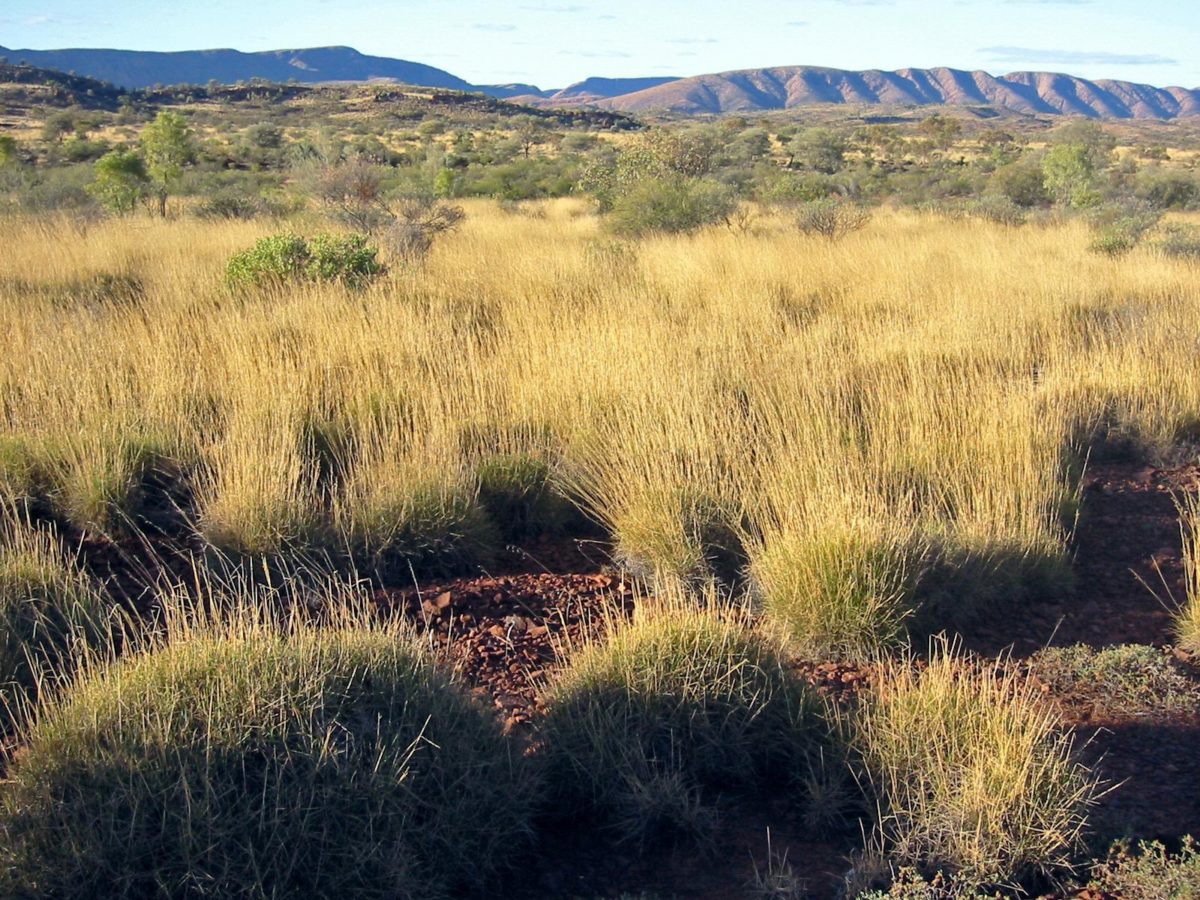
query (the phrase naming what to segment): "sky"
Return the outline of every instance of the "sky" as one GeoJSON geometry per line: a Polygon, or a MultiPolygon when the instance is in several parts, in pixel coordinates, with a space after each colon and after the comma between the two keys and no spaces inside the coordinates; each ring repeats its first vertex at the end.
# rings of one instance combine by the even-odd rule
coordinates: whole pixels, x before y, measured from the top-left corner
{"type": "Polygon", "coordinates": [[[1200,0],[789,0],[400,0],[353,3],[319,0],[0,0],[0,46],[12,48],[110,47],[147,50],[178,50],[229,47],[247,51],[347,44],[363,52],[435,65],[476,84],[522,82],[553,89],[590,76],[688,75],[778,65],[817,65],[853,69],[949,66],[1001,74],[1024,70],[1060,71],[1089,78],[1113,78],[1165,86],[1200,87],[1200,0]]]}

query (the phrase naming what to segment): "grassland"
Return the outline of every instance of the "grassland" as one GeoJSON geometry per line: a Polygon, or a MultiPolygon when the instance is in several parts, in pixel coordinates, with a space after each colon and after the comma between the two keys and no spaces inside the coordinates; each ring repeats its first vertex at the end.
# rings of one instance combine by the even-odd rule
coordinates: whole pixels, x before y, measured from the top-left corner
{"type": "MultiPolygon", "coordinates": [[[[374,841],[371,864],[419,897],[463,890],[465,862],[438,849],[472,813],[437,793],[496,765],[521,788],[545,780],[547,798],[591,793],[600,821],[652,844],[662,828],[720,841],[709,790],[739,781],[778,790],[794,814],[869,835],[858,888],[900,864],[962,880],[953,890],[1042,888],[1083,871],[1087,813],[1098,789],[1064,723],[1007,658],[976,665],[946,635],[1004,628],[1074,594],[1074,535],[1086,510],[1083,475],[1094,459],[1190,463],[1200,436],[1199,262],[1150,240],[1121,254],[1094,253],[1095,228],[1083,217],[1047,207],[1022,226],[888,204],[861,229],[834,241],[800,231],[787,207],[744,202],[739,217],[690,233],[618,238],[585,197],[515,203],[461,199],[466,218],[419,259],[382,254],[389,273],[360,288],[324,281],[232,287],[224,276],[229,258],[279,230],[310,234],[330,227],[312,208],[285,220],[12,213],[0,218],[0,471],[3,614],[36,632],[67,596],[75,607],[124,603],[120,641],[68,634],[10,649],[5,704],[37,709],[13,725],[10,780],[0,788],[0,852],[14,891],[50,897],[64,869],[34,820],[85,784],[121,783],[121,810],[70,807],[71,827],[88,848],[71,863],[115,896],[183,896],[207,883],[235,896],[325,896],[359,881],[340,879],[355,846],[328,840],[329,782],[387,781],[350,799],[356,819],[401,846],[427,826],[412,870],[374,841]],[[534,536],[586,534],[607,547],[607,568],[636,587],[635,621],[611,613],[586,648],[559,646],[563,676],[545,676],[549,717],[515,750],[402,628],[358,621],[328,631],[286,618],[237,632],[219,624],[221,610],[283,605],[313,612],[457,576],[503,571],[534,536]],[[146,782],[208,796],[164,842],[162,871],[103,861],[150,800],[112,772],[154,763],[146,782]],[[250,761],[268,774],[245,782],[305,809],[297,842],[318,861],[327,842],[332,876],[227,816],[272,817],[282,806],[246,804],[229,780],[250,761]],[[836,664],[875,672],[871,696],[848,710],[815,698],[794,667],[836,664]],[[87,580],[114,547],[146,567],[140,593],[87,580]],[[401,792],[414,758],[436,801],[401,792]],[[459,741],[481,755],[477,767],[435,753],[459,741]],[[185,773],[216,753],[222,763],[194,782],[185,773]],[[449,729],[447,740],[424,735],[417,714],[449,729]],[[262,693],[234,671],[261,667],[262,693]],[[421,709],[393,705],[410,688],[421,709]],[[376,668],[397,684],[376,690],[376,668]]],[[[1182,650],[1196,650],[1196,503],[1182,494],[1186,587],[1175,633],[1182,650]]],[[[545,823],[564,820],[534,789],[502,817],[521,860],[545,823]]],[[[486,846],[485,892],[513,862],[476,829],[469,839],[486,846]]],[[[1166,225],[1198,224],[1194,212],[1170,212],[1166,225]]]]}

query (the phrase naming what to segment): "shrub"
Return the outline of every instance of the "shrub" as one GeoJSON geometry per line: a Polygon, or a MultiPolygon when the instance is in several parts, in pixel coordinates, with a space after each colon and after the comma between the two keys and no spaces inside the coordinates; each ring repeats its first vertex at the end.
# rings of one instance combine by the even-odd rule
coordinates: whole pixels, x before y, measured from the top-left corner
{"type": "Polygon", "coordinates": [[[351,287],[359,287],[385,272],[384,267],[376,260],[377,250],[368,244],[365,235],[338,236],[322,234],[309,240],[293,234],[280,234],[261,239],[250,249],[237,254],[229,260],[226,270],[226,282],[235,287],[277,285],[292,281],[336,281],[351,287]]]}
{"type": "Polygon", "coordinates": [[[1193,262],[1200,261],[1200,230],[1193,226],[1177,225],[1165,227],[1163,238],[1156,243],[1157,250],[1169,258],[1193,262]]]}
{"type": "Polygon", "coordinates": [[[319,630],[293,621],[288,628],[240,624],[202,629],[158,649],[94,671],[37,721],[0,797],[4,895],[30,897],[154,896],[436,898],[489,883],[528,837],[533,787],[492,715],[438,671],[412,639],[393,628],[339,625],[319,630]]]}
{"type": "Polygon", "coordinates": [[[749,629],[741,616],[688,607],[681,599],[657,609],[640,609],[633,623],[615,628],[606,640],[580,649],[549,691],[540,750],[557,810],[587,809],[624,839],[644,840],[659,830],[702,834],[709,823],[716,792],[729,789],[751,790],[780,782],[780,776],[805,777],[810,755],[825,734],[808,688],[785,669],[774,647],[749,629]]]}
{"type": "Polygon", "coordinates": [[[309,259],[306,268],[307,278],[319,281],[337,281],[352,287],[357,287],[383,273],[383,266],[376,261],[377,249],[368,245],[366,237],[361,235],[340,235],[318,234],[308,242],[309,259]]]}
{"type": "Polygon", "coordinates": [[[830,241],[835,241],[866,226],[872,217],[870,210],[848,202],[832,199],[813,201],[802,206],[796,218],[796,225],[804,234],[820,236],[830,241]]]}
{"type": "Polygon", "coordinates": [[[1200,698],[1200,689],[1166,654],[1154,647],[1143,645],[1120,645],[1097,650],[1084,644],[1067,647],[1051,647],[1038,652],[1030,661],[1032,672],[1057,694],[1066,694],[1090,701],[1098,712],[1103,710],[1124,717],[1166,715],[1182,709],[1192,709],[1200,698]]]}
{"type": "Polygon", "coordinates": [[[455,230],[466,216],[462,208],[430,197],[410,196],[401,199],[394,205],[392,222],[383,233],[383,238],[389,250],[400,259],[410,263],[422,261],[428,254],[438,236],[455,230]]]}
{"type": "Polygon", "coordinates": [[[1197,850],[1194,838],[1187,836],[1183,840],[1179,854],[1170,854],[1161,843],[1139,843],[1136,854],[1123,844],[1115,847],[1106,862],[1096,867],[1090,886],[1094,890],[1129,900],[1192,900],[1200,896],[1200,854],[1197,850]]]}
{"type": "Polygon", "coordinates": [[[1103,206],[1090,215],[1090,222],[1096,236],[1088,247],[1092,252],[1112,257],[1120,257],[1134,249],[1157,224],[1161,217],[1161,212],[1138,204],[1103,206]]]}
{"type": "Polygon", "coordinates": [[[858,741],[870,782],[878,796],[879,819],[876,839],[893,864],[916,867],[928,875],[943,869],[961,887],[1009,886],[1068,867],[1081,836],[1097,781],[1073,756],[1073,739],[1058,732],[1059,720],[1032,683],[993,664],[976,668],[944,644],[936,646],[927,667],[920,671],[909,660],[893,664],[879,680],[874,694],[867,698],[858,721],[858,741]]]}
{"type": "Polygon", "coordinates": [[[1200,183],[1190,172],[1152,169],[1140,174],[1135,191],[1138,198],[1158,209],[1188,209],[1194,207],[1200,197],[1200,183]]]}
{"type": "Polygon", "coordinates": [[[712,180],[681,175],[665,175],[661,177],[641,179],[615,199],[609,217],[609,225],[615,233],[627,236],[639,236],[652,233],[680,233],[689,232],[722,221],[737,209],[737,197],[731,189],[712,180]]]}
{"type": "Polygon", "coordinates": [[[9,507],[0,521],[0,713],[5,731],[46,678],[54,679],[67,673],[76,645],[95,641],[102,633],[107,611],[104,598],[84,573],[68,564],[50,533],[35,530],[9,507]]]}
{"type": "Polygon", "coordinates": [[[222,192],[209,197],[195,207],[194,214],[199,218],[207,220],[250,220],[262,215],[266,211],[263,203],[256,198],[250,197],[240,192],[222,192]]]}

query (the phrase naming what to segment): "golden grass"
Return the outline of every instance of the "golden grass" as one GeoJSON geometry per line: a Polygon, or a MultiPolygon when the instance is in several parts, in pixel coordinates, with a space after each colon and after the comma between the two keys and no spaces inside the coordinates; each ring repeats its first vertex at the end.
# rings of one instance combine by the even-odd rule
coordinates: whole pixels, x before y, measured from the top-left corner
{"type": "Polygon", "coordinates": [[[1088,808],[1097,793],[1096,779],[1074,757],[1073,738],[1060,732],[1060,719],[1032,682],[994,662],[976,667],[946,644],[935,645],[928,666],[918,671],[908,659],[889,665],[862,711],[857,738],[871,782],[880,798],[878,841],[892,864],[948,873],[959,888],[1014,887],[1032,875],[1050,875],[1069,866],[1081,840],[1088,808]]]}
{"type": "Polygon", "coordinates": [[[1188,493],[1178,503],[1181,518],[1185,595],[1174,616],[1175,635],[1180,647],[1190,652],[1200,652],[1200,498],[1188,493]]]}
{"type": "Polygon", "coordinates": [[[892,641],[932,590],[944,611],[1005,598],[978,588],[990,579],[1015,596],[1062,564],[1076,496],[1070,454],[1101,428],[1163,453],[1200,429],[1200,371],[1193,362],[1200,287],[1194,267],[1141,250],[1118,262],[1086,253],[1089,234],[1080,223],[1017,230],[891,211],[837,244],[800,235],[767,217],[755,235],[716,230],[625,245],[606,238],[582,201],[554,201],[540,217],[507,213],[487,202],[469,203],[466,227],[442,241],[422,269],[402,270],[359,294],[331,285],[233,297],[219,280],[227,257],[272,230],[272,225],[114,220],[80,231],[66,222],[0,221],[0,326],[9,350],[0,360],[0,481],[47,493],[63,515],[92,528],[115,528],[136,505],[141,471],[164,461],[192,475],[203,533],[224,549],[262,555],[311,546],[345,547],[376,560],[400,534],[442,532],[474,541],[478,467],[487,453],[526,454],[550,462],[553,481],[613,531],[620,557],[653,576],[702,581],[716,568],[745,567],[760,598],[801,639],[855,653],[892,641]],[[136,279],[138,296],[105,300],[105,275],[136,279]]]}

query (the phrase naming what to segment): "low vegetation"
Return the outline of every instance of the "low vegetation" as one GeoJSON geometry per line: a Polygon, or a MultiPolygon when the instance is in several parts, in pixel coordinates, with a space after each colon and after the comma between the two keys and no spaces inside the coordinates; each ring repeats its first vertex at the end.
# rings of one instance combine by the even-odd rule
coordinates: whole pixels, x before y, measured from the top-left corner
{"type": "Polygon", "coordinates": [[[536,793],[524,768],[492,717],[444,674],[403,630],[347,622],[318,629],[294,620],[285,632],[260,613],[219,602],[222,621],[172,627],[172,640],[110,665],[95,665],[64,701],[47,704],[26,738],[26,750],[10,769],[0,800],[4,893],[8,896],[65,897],[178,895],[265,896],[444,897],[448,891],[486,886],[527,841],[536,793]]]}
{"type": "Polygon", "coordinates": [[[64,552],[51,533],[35,529],[16,507],[0,507],[0,694],[0,731],[11,732],[12,723],[25,718],[37,697],[66,679],[80,654],[86,655],[90,646],[107,644],[112,620],[110,604],[88,577],[65,559],[64,552]]]}
{"type": "Polygon", "coordinates": [[[1113,894],[1127,900],[1159,900],[1164,897],[1173,900],[1188,900],[1200,895],[1200,856],[1193,838],[1186,837],[1178,853],[1171,853],[1159,842],[1143,842],[1133,849],[1127,844],[1115,847],[1108,860],[1093,872],[1092,888],[1113,894]]]}
{"type": "Polygon", "coordinates": [[[719,791],[793,790],[802,803],[802,784],[827,737],[815,698],[785,668],[776,648],[749,629],[742,615],[733,610],[693,609],[676,604],[642,611],[634,623],[619,626],[601,643],[578,649],[548,695],[548,713],[541,730],[541,754],[555,808],[573,816],[588,810],[623,839],[641,843],[677,833],[703,838],[715,825],[715,800],[719,791]]]}
{"type": "Polygon", "coordinates": [[[867,775],[879,798],[878,847],[892,865],[913,867],[928,874],[942,872],[958,889],[1016,889],[1038,877],[1053,876],[1069,869],[1081,841],[1088,807],[1097,791],[1095,779],[1074,756],[1072,740],[1059,731],[1057,718],[1031,683],[996,666],[977,667],[950,648],[940,647],[920,670],[907,661],[890,666],[863,710],[859,736],[867,775]]]}
{"type": "MultiPolygon", "coordinates": [[[[614,860],[669,846],[712,846],[730,809],[770,810],[846,849],[868,837],[846,890],[913,900],[1035,890],[1082,874],[1086,819],[1101,773],[1088,771],[1046,693],[1075,695],[1123,717],[1184,714],[1195,707],[1195,676],[1158,647],[1044,649],[1025,664],[973,658],[927,636],[1022,617],[1069,598],[1086,467],[1104,454],[1175,463],[1199,436],[1196,136],[1105,124],[898,113],[893,124],[776,117],[645,123],[603,112],[550,112],[394,87],[248,85],[166,89],[32,113],[0,141],[0,467],[0,679],[7,708],[0,803],[0,892],[7,896],[467,896],[503,892],[505,871],[563,827],[616,844],[614,860]],[[458,662],[362,606],[459,575],[556,567],[573,550],[602,560],[620,597],[596,638],[562,639],[556,659],[514,663],[544,703],[508,732],[449,670],[458,662]],[[849,680],[812,687],[813,665],[849,680]]],[[[1171,856],[1152,846],[1095,870],[1100,889],[1155,896],[1191,883],[1194,851],[1171,856]]],[[[1187,585],[1174,621],[1180,658],[1200,652],[1200,578],[1195,497],[1180,495],[1187,585]]],[[[807,873],[774,852],[747,889],[759,896],[799,896],[807,873]]],[[[449,614],[451,638],[472,627],[449,589],[420,604],[449,614]]],[[[509,622],[471,648],[519,652],[509,622]]]]}

